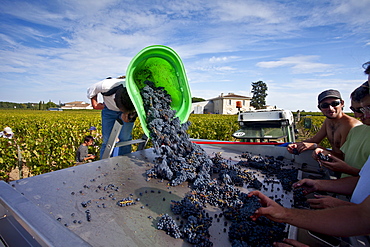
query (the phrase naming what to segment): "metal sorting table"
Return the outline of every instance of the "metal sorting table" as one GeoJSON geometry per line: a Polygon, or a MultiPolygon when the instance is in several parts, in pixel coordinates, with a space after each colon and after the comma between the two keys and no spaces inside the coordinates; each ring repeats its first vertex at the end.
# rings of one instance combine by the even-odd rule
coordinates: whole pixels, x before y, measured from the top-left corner
{"type": "MultiPolygon", "coordinates": [[[[8,184],[0,182],[0,197],[4,216],[14,217],[25,230],[42,246],[140,246],[193,246],[182,239],[175,239],[161,230],[157,230],[156,224],[161,214],[167,213],[176,219],[170,208],[171,200],[180,201],[190,189],[187,183],[174,187],[168,186],[167,180],[153,179],[146,182],[146,171],[153,166],[152,162],[155,156],[152,149],[145,149],[128,155],[110,158],[20,180],[14,181],[8,184]],[[121,207],[117,205],[118,201],[131,195],[132,199],[141,198],[135,205],[121,207]],[[119,187],[118,191],[108,190],[104,192],[104,187],[110,184],[119,187]],[[91,221],[87,221],[85,210],[90,210],[91,216],[91,221]],[[83,207],[81,203],[91,200],[87,207],[83,207]]],[[[241,160],[240,156],[242,152],[249,152],[258,155],[286,156],[284,162],[288,163],[292,160],[293,156],[287,152],[285,147],[258,145],[214,145],[200,145],[212,157],[214,152],[221,152],[222,157],[236,163],[241,160]]],[[[230,222],[224,227],[224,216],[218,223],[214,217],[210,230],[211,240],[215,246],[230,246],[227,233],[230,222]]],[[[280,184],[274,183],[274,192],[261,190],[269,196],[280,195],[284,193],[280,184]]],[[[298,168],[309,159],[310,153],[306,157],[302,155],[296,157],[294,165],[298,168]]],[[[285,195],[281,202],[285,207],[291,207],[292,192],[285,195]]],[[[208,205],[206,209],[211,215],[221,213],[220,209],[208,205]]],[[[250,189],[237,187],[242,191],[247,193],[250,189]]],[[[263,181],[262,175],[257,172],[258,180],[263,181]]]]}

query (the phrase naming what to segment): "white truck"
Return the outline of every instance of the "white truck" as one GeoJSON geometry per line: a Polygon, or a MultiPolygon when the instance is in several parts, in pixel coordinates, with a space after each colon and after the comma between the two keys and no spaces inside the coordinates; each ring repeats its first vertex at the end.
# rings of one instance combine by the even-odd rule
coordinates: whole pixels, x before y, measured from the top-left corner
{"type": "Polygon", "coordinates": [[[295,129],[294,118],[292,112],[288,110],[278,109],[273,109],[271,110],[261,110],[247,111],[239,113],[238,120],[241,129],[235,132],[232,136],[238,139],[248,142],[295,142],[295,129]]]}

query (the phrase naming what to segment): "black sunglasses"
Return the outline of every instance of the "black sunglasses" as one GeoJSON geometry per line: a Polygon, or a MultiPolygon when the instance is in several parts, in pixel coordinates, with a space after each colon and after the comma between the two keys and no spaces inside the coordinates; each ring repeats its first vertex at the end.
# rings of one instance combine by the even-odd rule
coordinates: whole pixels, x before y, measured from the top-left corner
{"type": "Polygon", "coordinates": [[[334,101],[330,103],[323,103],[318,106],[323,109],[329,108],[329,106],[336,107],[341,104],[341,101],[334,101]]]}
{"type": "Polygon", "coordinates": [[[363,113],[362,110],[363,108],[362,107],[358,108],[355,108],[351,106],[350,109],[352,111],[355,113],[359,113],[362,114],[363,113]]]}

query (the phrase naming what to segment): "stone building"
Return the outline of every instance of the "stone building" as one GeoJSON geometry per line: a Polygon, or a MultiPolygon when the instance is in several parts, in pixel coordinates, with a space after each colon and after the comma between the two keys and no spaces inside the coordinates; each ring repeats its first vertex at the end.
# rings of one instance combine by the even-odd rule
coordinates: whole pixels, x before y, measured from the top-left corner
{"type": "Polygon", "coordinates": [[[192,113],[195,114],[227,114],[231,115],[236,114],[240,111],[245,111],[252,110],[255,108],[250,106],[250,102],[252,97],[233,94],[234,93],[229,93],[226,95],[222,94],[215,98],[210,99],[206,101],[193,103],[192,106],[192,113]]]}

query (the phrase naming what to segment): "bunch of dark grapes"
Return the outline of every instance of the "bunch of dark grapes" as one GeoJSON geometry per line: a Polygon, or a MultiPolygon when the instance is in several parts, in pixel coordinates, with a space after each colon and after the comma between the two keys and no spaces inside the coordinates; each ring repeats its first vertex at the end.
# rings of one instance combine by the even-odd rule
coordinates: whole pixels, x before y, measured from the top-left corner
{"type": "Polygon", "coordinates": [[[189,243],[194,244],[196,245],[194,246],[213,246],[213,244],[209,239],[210,235],[208,229],[211,225],[212,221],[210,218],[206,217],[201,217],[189,216],[186,225],[184,226],[183,233],[185,238],[189,243]]]}
{"type": "Polygon", "coordinates": [[[203,210],[203,208],[202,204],[198,202],[191,199],[191,195],[187,195],[183,200],[179,201],[172,201],[171,208],[174,214],[179,215],[180,215],[184,218],[188,218],[190,216],[196,216],[200,215],[203,210]]]}
{"type": "MultiPolygon", "coordinates": [[[[244,157],[248,160],[239,161],[237,165],[244,167],[249,167],[254,168],[260,170],[264,174],[265,174],[267,178],[276,176],[276,178],[281,182],[282,186],[285,191],[292,191],[292,187],[293,183],[297,182],[298,170],[293,168],[290,169],[282,168],[285,164],[280,160],[282,159],[277,159],[272,156],[264,156],[266,157],[247,155],[249,153],[244,153],[244,157]]],[[[249,186],[257,189],[261,188],[257,182],[253,184],[249,186]]]]}
{"type": "Polygon", "coordinates": [[[317,155],[320,160],[331,162],[332,160],[332,158],[330,156],[326,155],[325,155],[321,152],[319,153],[317,154],[319,155],[317,155]]]}
{"type": "Polygon", "coordinates": [[[212,220],[205,212],[202,205],[194,199],[192,195],[187,195],[183,200],[179,201],[172,201],[171,210],[176,214],[187,220],[187,222],[184,227],[182,231],[184,237],[189,243],[196,244],[196,246],[213,246],[209,239],[210,235],[209,232],[209,228],[212,224],[212,220]]]}
{"type": "Polygon", "coordinates": [[[261,189],[263,184],[256,178],[254,178],[254,179],[250,181],[247,187],[249,188],[253,188],[257,190],[260,190],[261,189]]]}
{"type": "Polygon", "coordinates": [[[254,221],[250,220],[246,220],[238,222],[233,222],[230,227],[228,234],[231,242],[236,244],[235,246],[254,246],[258,247],[265,246],[273,246],[273,243],[281,241],[288,236],[284,230],[286,225],[282,223],[277,223],[270,220],[263,216],[254,221]]]}
{"type": "Polygon", "coordinates": [[[282,186],[285,191],[292,191],[292,186],[296,181],[297,183],[298,170],[293,168],[291,169],[282,169],[278,171],[276,175],[280,182],[281,182],[282,186]]]}
{"type": "Polygon", "coordinates": [[[178,226],[175,221],[175,220],[171,219],[173,218],[167,214],[164,214],[159,220],[157,224],[157,229],[162,230],[163,230],[169,235],[177,239],[177,238],[181,238],[182,235],[180,230],[178,226]]]}
{"type": "Polygon", "coordinates": [[[159,156],[154,159],[155,166],[151,170],[147,171],[148,176],[161,178],[170,180],[171,186],[176,186],[186,181],[195,181],[200,173],[201,180],[210,180],[210,170],[212,162],[204,150],[198,145],[191,142],[187,133],[188,127],[191,125],[189,121],[185,123],[181,124],[179,118],[175,117],[176,111],[171,109],[172,98],[163,87],[156,87],[152,81],[145,81],[146,86],[141,91],[141,95],[143,100],[146,117],[147,126],[150,132],[150,137],[153,143],[155,153],[159,156]]]}
{"type": "Polygon", "coordinates": [[[296,208],[309,208],[309,202],[308,204],[307,199],[304,193],[304,189],[302,188],[295,188],[293,191],[293,198],[294,204],[292,205],[296,208]]]}
{"type": "Polygon", "coordinates": [[[237,203],[233,205],[228,206],[224,213],[225,217],[226,218],[234,222],[240,222],[246,220],[247,220],[254,214],[257,209],[261,207],[261,203],[259,201],[258,197],[254,196],[249,197],[248,195],[242,192],[239,195],[239,203],[237,203]]]}

